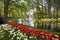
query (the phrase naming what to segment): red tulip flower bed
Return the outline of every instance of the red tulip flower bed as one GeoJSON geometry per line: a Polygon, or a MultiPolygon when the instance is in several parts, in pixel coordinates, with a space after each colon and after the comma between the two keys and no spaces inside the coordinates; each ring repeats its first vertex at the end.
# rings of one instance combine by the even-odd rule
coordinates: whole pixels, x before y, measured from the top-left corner
{"type": "MultiPolygon", "coordinates": [[[[55,34],[53,33],[43,32],[42,30],[38,30],[34,29],[24,26],[17,24],[13,23],[9,23],[9,25],[12,25],[10,26],[15,27],[24,32],[27,33],[32,34],[30,35],[41,37],[39,36],[44,36],[44,40],[48,40],[46,38],[47,35],[49,39],[52,40],[53,37],[55,37],[55,34]]],[[[60,40],[60,34],[58,38],[60,40]]]]}

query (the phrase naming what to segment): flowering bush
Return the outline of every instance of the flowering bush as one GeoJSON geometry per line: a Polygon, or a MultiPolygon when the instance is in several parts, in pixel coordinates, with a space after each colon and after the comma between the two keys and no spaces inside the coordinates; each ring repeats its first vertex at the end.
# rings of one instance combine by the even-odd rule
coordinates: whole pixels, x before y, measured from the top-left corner
{"type": "MultiPolygon", "coordinates": [[[[37,40],[40,40],[41,38],[42,37],[42,40],[49,40],[47,38],[48,37],[50,40],[52,40],[53,37],[55,37],[55,34],[49,33],[48,32],[44,32],[40,30],[37,30],[27,27],[18,24],[10,23],[10,24],[2,24],[2,25],[0,25],[0,40],[28,40],[28,39],[34,38],[32,40],[34,39],[35,40],[37,39],[37,40]],[[33,35],[31,36],[31,35],[33,35]],[[48,36],[46,37],[46,36],[48,36]],[[20,30],[19,29],[20,29],[20,30]],[[43,37],[42,36],[43,36],[43,37]]],[[[60,35],[58,38],[60,40],[60,35]]]]}
{"type": "Polygon", "coordinates": [[[1,25],[0,26],[0,40],[22,40],[24,38],[22,37],[27,37],[25,32],[23,35],[23,32],[22,32],[16,28],[13,27],[7,24],[3,24],[1,25]]]}

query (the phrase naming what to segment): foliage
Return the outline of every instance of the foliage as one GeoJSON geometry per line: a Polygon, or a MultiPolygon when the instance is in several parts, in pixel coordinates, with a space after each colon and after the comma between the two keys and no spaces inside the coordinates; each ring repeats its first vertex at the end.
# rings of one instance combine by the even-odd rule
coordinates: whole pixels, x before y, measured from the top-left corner
{"type": "MultiPolygon", "coordinates": [[[[33,21],[34,19],[35,23],[40,24],[41,20],[42,19],[43,19],[46,14],[47,13],[45,13],[41,11],[36,11],[33,15],[33,21]]],[[[38,25],[37,24],[37,26],[38,26],[38,25]]]]}

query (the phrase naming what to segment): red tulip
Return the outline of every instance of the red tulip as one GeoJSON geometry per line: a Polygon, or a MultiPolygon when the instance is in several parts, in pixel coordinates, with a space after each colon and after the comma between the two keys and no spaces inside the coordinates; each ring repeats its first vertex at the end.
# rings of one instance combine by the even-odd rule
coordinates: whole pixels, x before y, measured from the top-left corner
{"type": "Polygon", "coordinates": [[[41,35],[42,31],[38,31],[37,34],[37,36],[42,36],[42,33],[41,35]]]}
{"type": "Polygon", "coordinates": [[[18,24],[10,23],[8,24],[14,27],[18,27],[19,25],[18,24]]]}
{"type": "Polygon", "coordinates": [[[33,36],[37,36],[37,30],[32,30],[32,34],[33,36]]]}
{"type": "Polygon", "coordinates": [[[52,40],[52,37],[56,36],[54,34],[50,34],[49,32],[48,37],[49,39],[52,40]]]}
{"type": "Polygon", "coordinates": [[[27,27],[27,32],[30,33],[32,32],[32,29],[28,28],[27,27]]]}
{"type": "Polygon", "coordinates": [[[60,34],[59,36],[59,40],[60,40],[60,34]]]}
{"type": "Polygon", "coordinates": [[[46,37],[48,33],[49,32],[46,32],[42,35],[44,35],[44,40],[47,40],[46,37]]]}

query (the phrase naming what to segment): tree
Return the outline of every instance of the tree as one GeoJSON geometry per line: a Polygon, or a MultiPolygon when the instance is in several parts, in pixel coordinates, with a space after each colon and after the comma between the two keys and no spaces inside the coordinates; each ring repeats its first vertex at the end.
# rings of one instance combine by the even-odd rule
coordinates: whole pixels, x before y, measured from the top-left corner
{"type": "Polygon", "coordinates": [[[4,0],[4,23],[7,23],[8,14],[8,10],[9,6],[11,0],[4,0]]]}
{"type": "MultiPolygon", "coordinates": [[[[5,18],[4,23],[7,23],[8,13],[10,12],[11,14],[11,9],[12,11],[11,7],[14,7],[13,10],[17,11],[18,14],[19,8],[21,12],[25,12],[28,11],[29,7],[28,9],[27,4],[28,3],[22,2],[19,0],[11,1],[13,0],[4,0],[4,20],[5,18]]],[[[13,12],[14,14],[14,11],[13,12]]]]}

